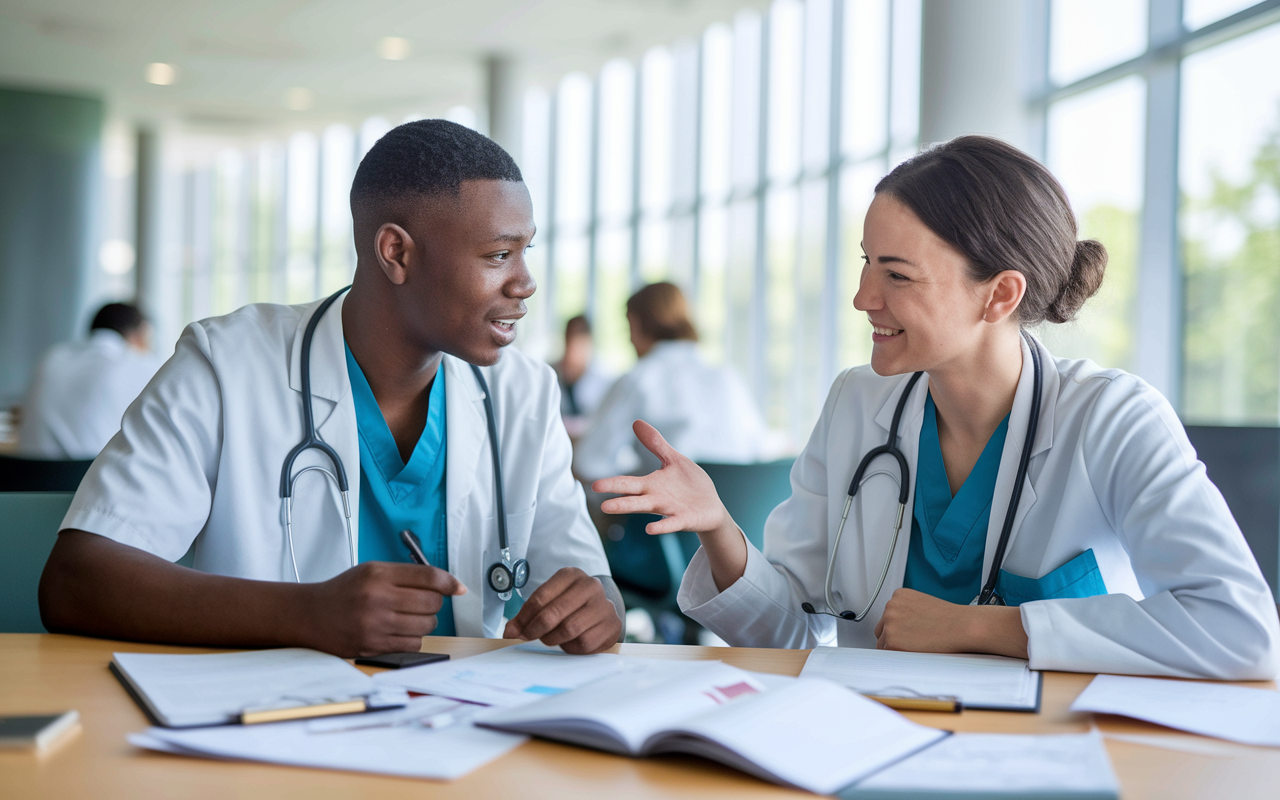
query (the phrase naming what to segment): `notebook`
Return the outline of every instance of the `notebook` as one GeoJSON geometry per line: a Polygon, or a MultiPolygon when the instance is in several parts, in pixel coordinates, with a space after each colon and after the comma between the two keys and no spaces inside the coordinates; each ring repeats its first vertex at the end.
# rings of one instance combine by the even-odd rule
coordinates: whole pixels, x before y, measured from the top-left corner
{"type": "Polygon", "coordinates": [[[1031,735],[958,733],[838,793],[842,800],[1052,800],[1118,800],[1119,785],[1100,735],[1095,731],[1082,734],[1031,735]]]}
{"type": "MultiPolygon", "coordinates": [[[[114,653],[110,667],[155,724],[167,727],[186,727],[239,722],[246,711],[267,711],[368,700],[371,707],[401,706],[406,695],[380,696],[371,678],[342,659],[308,649],[292,648],[228,653],[191,655],[114,653]]],[[[358,710],[364,710],[365,702],[357,702],[358,710]]]]}
{"type": "Polygon", "coordinates": [[[919,653],[858,648],[818,647],[811,650],[800,677],[823,677],[867,695],[910,697],[956,697],[966,709],[1039,712],[1043,674],[1030,669],[1026,660],[987,655],[919,653]]]}
{"type": "Polygon", "coordinates": [[[680,752],[708,758],[771,782],[824,794],[837,790],[947,736],[947,732],[915,724],[892,710],[828,681],[754,674],[717,662],[672,662],[647,664],[527,705],[495,709],[477,716],[477,725],[518,733],[523,733],[632,756],[680,752]]]}

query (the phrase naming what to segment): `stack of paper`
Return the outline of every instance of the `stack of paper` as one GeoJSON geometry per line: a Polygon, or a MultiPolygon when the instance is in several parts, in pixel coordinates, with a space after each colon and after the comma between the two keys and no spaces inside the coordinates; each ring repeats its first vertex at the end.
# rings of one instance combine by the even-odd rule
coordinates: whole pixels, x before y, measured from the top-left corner
{"type": "Polygon", "coordinates": [[[932,654],[859,648],[817,647],[812,650],[801,673],[801,677],[822,677],[849,687],[865,695],[908,697],[956,697],[966,709],[976,709],[1037,712],[1040,704],[1041,673],[1029,669],[1028,661],[997,656],[932,654]]]}
{"type": "Polygon", "coordinates": [[[1054,800],[1116,800],[1119,795],[1118,784],[1101,738],[1095,732],[1086,734],[1044,735],[981,734],[959,733],[839,793],[842,800],[927,800],[947,798],[1054,800]]]}
{"type": "Polygon", "coordinates": [[[1280,747],[1280,692],[1212,683],[1109,675],[1098,675],[1072,704],[1071,711],[1118,714],[1204,735],[1252,745],[1280,747]]]}

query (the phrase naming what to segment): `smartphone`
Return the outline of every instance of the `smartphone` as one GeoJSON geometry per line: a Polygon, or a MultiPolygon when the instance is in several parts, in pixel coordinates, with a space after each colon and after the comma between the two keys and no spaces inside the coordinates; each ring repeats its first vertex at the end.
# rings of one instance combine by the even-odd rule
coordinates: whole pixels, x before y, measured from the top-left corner
{"type": "Polygon", "coordinates": [[[447,654],[416,652],[399,652],[364,658],[355,658],[354,663],[358,665],[396,669],[415,666],[447,660],[451,657],[447,654]]]}

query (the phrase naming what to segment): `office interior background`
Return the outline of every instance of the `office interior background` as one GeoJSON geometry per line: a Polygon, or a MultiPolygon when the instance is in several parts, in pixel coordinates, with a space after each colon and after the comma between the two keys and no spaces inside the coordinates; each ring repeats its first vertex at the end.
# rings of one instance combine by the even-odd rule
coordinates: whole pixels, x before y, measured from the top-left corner
{"type": "Polygon", "coordinates": [[[1112,256],[1103,289],[1074,324],[1039,331],[1054,352],[1134,371],[1165,393],[1188,424],[1276,426],[1280,413],[1280,2],[1237,0],[621,0],[431,3],[262,0],[253,4],[132,0],[0,0],[0,407],[17,404],[44,349],[84,334],[90,313],[105,301],[137,298],[155,323],[157,350],[168,352],[185,323],[254,302],[306,302],[346,284],[355,266],[346,196],[355,164],[382,132],[407,119],[444,116],[490,134],[516,156],[532,194],[539,231],[530,255],[539,286],[517,344],[536,358],[556,358],[564,320],[584,311],[595,320],[600,357],[617,372],[634,360],[621,307],[632,290],[654,280],[674,280],[691,296],[707,358],[732,364],[747,380],[772,425],[803,445],[835,373],[869,358],[869,325],[850,303],[859,275],[861,221],[878,178],[922,146],[973,131],[1000,136],[1042,159],[1065,184],[1086,236],[1101,238],[1112,256]]]}

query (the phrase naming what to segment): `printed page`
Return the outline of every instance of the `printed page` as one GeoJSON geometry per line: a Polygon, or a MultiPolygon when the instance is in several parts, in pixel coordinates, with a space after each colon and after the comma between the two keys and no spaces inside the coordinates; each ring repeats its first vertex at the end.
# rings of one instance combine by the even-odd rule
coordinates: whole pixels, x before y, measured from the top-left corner
{"type": "Polygon", "coordinates": [[[891,709],[827,680],[801,678],[700,714],[679,726],[680,736],[667,736],[655,742],[654,751],[694,752],[768,779],[821,794],[831,793],[946,736],[946,732],[916,724],[891,709]],[[734,753],[739,758],[725,758],[715,751],[734,753]],[[688,740],[690,736],[702,739],[703,743],[688,740]]]}
{"type": "Polygon", "coordinates": [[[1029,669],[1027,661],[999,656],[936,654],[854,648],[819,647],[812,649],[800,677],[822,677],[849,687],[862,694],[909,697],[920,696],[954,696],[959,698],[965,707],[1005,710],[1035,710],[1038,700],[1039,674],[1029,669]]]}
{"type": "Polygon", "coordinates": [[[1119,714],[1195,733],[1247,744],[1280,747],[1280,692],[1214,683],[1107,675],[1098,675],[1072,704],[1071,711],[1119,714]]]}
{"type": "Polygon", "coordinates": [[[156,728],[128,737],[135,746],[181,754],[214,758],[230,758],[299,766],[445,780],[456,779],[506,753],[525,741],[527,737],[476,728],[454,707],[458,704],[436,698],[415,699],[405,710],[378,712],[328,720],[301,721],[250,726],[230,726],[184,730],[156,728]],[[432,720],[439,722],[442,701],[458,717],[450,724],[431,727],[432,720]],[[358,720],[360,727],[351,727],[358,720]]]}
{"type": "Polygon", "coordinates": [[[765,691],[764,685],[749,673],[718,662],[697,662],[646,660],[647,664],[632,662],[627,670],[576,690],[519,708],[481,715],[478,723],[506,730],[531,733],[613,751],[640,754],[647,740],[701,712],[731,703],[737,698],[765,691]]]}
{"type": "Polygon", "coordinates": [[[1085,734],[1045,735],[982,734],[958,733],[864,780],[839,794],[846,800],[873,800],[910,797],[968,797],[1037,796],[1099,800],[1119,798],[1118,784],[1101,737],[1095,732],[1085,734]]]}
{"type": "Polygon", "coordinates": [[[113,660],[147,701],[162,723],[176,727],[234,722],[243,709],[274,708],[347,700],[372,694],[376,688],[371,678],[338,657],[302,648],[283,649],[215,654],[189,655],[114,653],[113,660]]]}
{"type": "Polygon", "coordinates": [[[379,686],[396,686],[412,691],[492,706],[513,707],[533,702],[602,679],[624,669],[623,657],[615,654],[571,655],[551,649],[530,650],[518,647],[505,648],[470,657],[380,673],[372,679],[379,686]]]}

